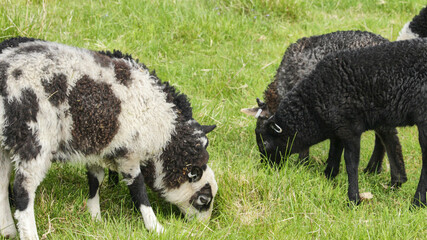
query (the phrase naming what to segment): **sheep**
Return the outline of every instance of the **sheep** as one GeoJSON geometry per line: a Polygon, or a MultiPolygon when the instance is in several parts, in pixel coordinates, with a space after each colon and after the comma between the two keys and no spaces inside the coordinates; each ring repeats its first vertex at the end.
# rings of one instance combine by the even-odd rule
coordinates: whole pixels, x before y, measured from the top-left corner
{"type": "Polygon", "coordinates": [[[427,37],[427,7],[424,7],[424,8],[420,10],[419,14],[415,16],[412,20],[406,23],[399,33],[399,37],[395,40],[399,41],[402,40],[406,40],[416,38],[422,38],[427,37]]]}
{"type": "MultiPolygon", "coordinates": [[[[321,35],[300,39],[295,43],[291,44],[286,51],[276,74],[274,81],[270,83],[264,93],[265,104],[257,99],[258,107],[252,108],[242,109],[243,112],[249,115],[257,117],[257,129],[262,127],[267,121],[276,111],[280,102],[291,89],[310,74],[316,66],[317,63],[329,54],[347,50],[357,49],[369,46],[372,46],[389,42],[385,38],[369,32],[355,31],[339,31],[321,35]]],[[[391,186],[399,187],[407,180],[400,143],[398,138],[396,129],[383,127],[376,130],[374,151],[368,164],[364,171],[372,173],[377,173],[381,172],[385,150],[387,149],[390,161],[391,177],[391,186]]],[[[329,156],[327,160],[327,166],[324,172],[326,176],[331,179],[335,177],[339,171],[339,165],[343,149],[342,144],[331,138],[329,156]]],[[[308,148],[303,150],[299,153],[299,157],[302,161],[308,158],[308,148]]],[[[280,164],[281,158],[276,156],[272,164],[280,164]]],[[[263,147],[262,140],[258,136],[257,141],[257,145],[261,148],[263,147]]]]}
{"type": "Polygon", "coordinates": [[[292,154],[328,138],[338,142],[344,146],[344,156],[348,178],[348,199],[355,204],[360,204],[358,181],[358,171],[360,148],[360,136],[364,131],[381,127],[392,127],[417,125],[419,133],[419,140],[422,152],[422,166],[420,180],[411,205],[415,207],[426,205],[427,175],[427,76],[427,39],[403,40],[350,51],[344,51],[329,55],[320,61],[308,77],[298,83],[282,100],[275,114],[270,117],[264,124],[257,129],[257,136],[263,140],[262,149],[267,156],[274,157],[276,151],[282,154],[285,148],[292,154]]]}
{"type": "Polygon", "coordinates": [[[178,206],[187,217],[205,220],[210,218],[213,204],[218,188],[213,171],[208,165],[209,155],[207,151],[208,141],[206,134],[212,131],[216,126],[201,125],[193,118],[191,105],[186,95],[179,92],[167,82],[163,82],[143,64],[120,52],[98,52],[46,41],[19,37],[6,40],[0,44],[0,140],[1,144],[0,175],[2,181],[0,185],[0,234],[5,237],[15,237],[17,233],[9,206],[8,189],[12,163],[15,167],[15,177],[13,187],[16,220],[20,239],[38,239],[34,213],[34,200],[36,188],[43,179],[52,162],[78,162],[86,164],[89,189],[88,210],[94,220],[100,219],[99,186],[104,177],[104,167],[119,172],[128,186],[134,205],[141,211],[145,226],[148,230],[162,233],[164,229],[155,216],[146,192],[145,183],[167,201],[178,206]]]}

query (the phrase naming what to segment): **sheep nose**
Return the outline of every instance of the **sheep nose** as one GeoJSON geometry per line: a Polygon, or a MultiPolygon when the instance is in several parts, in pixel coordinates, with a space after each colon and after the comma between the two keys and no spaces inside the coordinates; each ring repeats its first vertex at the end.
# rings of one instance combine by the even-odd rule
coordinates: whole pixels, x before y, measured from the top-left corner
{"type": "Polygon", "coordinates": [[[200,195],[198,198],[199,203],[201,203],[201,205],[206,205],[210,202],[211,198],[211,197],[204,195],[200,195]]]}

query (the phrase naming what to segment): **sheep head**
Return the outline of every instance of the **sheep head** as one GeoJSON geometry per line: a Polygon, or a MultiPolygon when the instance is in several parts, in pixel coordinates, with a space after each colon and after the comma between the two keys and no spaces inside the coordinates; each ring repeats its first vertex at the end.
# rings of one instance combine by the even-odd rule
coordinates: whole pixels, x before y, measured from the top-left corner
{"type": "Polygon", "coordinates": [[[171,140],[165,149],[155,167],[156,176],[154,177],[153,188],[159,192],[165,200],[178,206],[185,216],[190,219],[195,218],[202,220],[209,220],[212,210],[214,198],[218,189],[213,170],[208,165],[209,155],[207,151],[208,141],[206,134],[210,132],[217,126],[207,126],[201,125],[196,121],[192,119],[188,121],[179,123],[171,140]]]}

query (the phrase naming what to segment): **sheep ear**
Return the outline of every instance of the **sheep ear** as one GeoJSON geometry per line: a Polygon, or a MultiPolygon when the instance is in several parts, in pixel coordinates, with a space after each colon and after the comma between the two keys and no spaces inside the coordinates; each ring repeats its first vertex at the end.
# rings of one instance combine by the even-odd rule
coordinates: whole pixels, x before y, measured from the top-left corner
{"type": "Polygon", "coordinates": [[[269,111],[267,110],[262,109],[262,108],[257,107],[255,108],[247,108],[241,109],[241,112],[247,114],[245,115],[256,117],[254,118],[263,117],[268,117],[269,115],[269,111]]]}
{"type": "Polygon", "coordinates": [[[202,125],[201,128],[202,126],[202,131],[206,134],[212,131],[216,128],[216,125],[202,125]]]}
{"type": "Polygon", "coordinates": [[[241,112],[246,114],[246,115],[255,117],[258,111],[258,110],[262,110],[259,108],[244,108],[240,110],[241,112]]]}
{"type": "Polygon", "coordinates": [[[259,107],[253,108],[245,108],[241,109],[241,112],[247,114],[248,116],[252,116],[256,118],[261,117],[269,117],[270,115],[270,113],[266,104],[267,103],[262,102],[259,98],[256,99],[258,106],[259,107]]]}

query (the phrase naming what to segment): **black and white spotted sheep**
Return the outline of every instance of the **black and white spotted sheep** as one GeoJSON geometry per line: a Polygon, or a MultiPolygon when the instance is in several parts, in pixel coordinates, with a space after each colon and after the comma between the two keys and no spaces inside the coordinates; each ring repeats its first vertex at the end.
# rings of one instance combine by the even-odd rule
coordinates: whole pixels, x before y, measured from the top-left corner
{"type": "Polygon", "coordinates": [[[264,140],[262,149],[265,155],[274,157],[276,150],[282,153],[286,149],[292,154],[302,150],[328,138],[341,143],[344,147],[344,156],[348,178],[348,198],[355,203],[359,203],[358,170],[360,151],[360,137],[364,131],[381,127],[393,127],[417,125],[422,153],[422,166],[420,180],[413,201],[414,206],[426,205],[427,173],[427,38],[386,43],[379,45],[351,51],[345,51],[329,55],[319,62],[316,67],[307,78],[299,82],[282,100],[276,113],[261,127],[257,129],[257,135],[264,140]]]}
{"type": "MultiPolygon", "coordinates": [[[[287,49],[275,76],[274,81],[270,83],[264,93],[265,103],[258,100],[258,107],[252,108],[242,109],[246,114],[257,117],[257,126],[255,132],[264,127],[268,120],[276,111],[280,102],[291,89],[310,74],[315,68],[318,62],[329,54],[371,46],[389,42],[388,40],[378,35],[369,32],[359,31],[338,31],[322,35],[301,38],[297,42],[290,45],[287,49]]],[[[392,128],[381,127],[376,129],[375,142],[375,146],[370,160],[364,172],[379,173],[382,169],[382,163],[386,149],[389,157],[391,174],[391,181],[392,185],[397,187],[407,181],[406,173],[401,148],[396,129],[392,128]]],[[[326,177],[333,178],[339,173],[339,165],[343,149],[343,144],[331,138],[329,154],[325,171],[326,177]]],[[[299,151],[299,158],[304,161],[308,158],[309,148],[299,151]]],[[[280,156],[272,158],[272,164],[279,164],[282,158],[280,156]]],[[[263,148],[262,139],[257,135],[257,144],[259,148],[263,148]]]]}
{"type": "Polygon", "coordinates": [[[423,38],[427,37],[427,7],[424,7],[424,8],[420,10],[419,14],[415,16],[412,20],[406,23],[399,33],[399,35],[396,40],[406,40],[416,38],[423,38]]]}
{"type": "Polygon", "coordinates": [[[207,133],[213,130],[215,126],[203,126],[193,119],[191,107],[186,95],[179,93],[167,82],[162,82],[141,63],[119,52],[97,52],[45,41],[26,38],[13,38],[0,43],[0,139],[1,143],[0,174],[0,232],[4,237],[13,237],[17,234],[9,205],[8,188],[12,165],[16,166],[13,190],[18,230],[21,239],[38,239],[34,213],[34,199],[36,189],[45,176],[53,160],[60,162],[80,162],[86,164],[88,170],[89,190],[88,210],[93,218],[100,219],[99,186],[104,177],[104,168],[112,169],[122,174],[135,205],[141,212],[146,228],[160,233],[165,230],[157,219],[150,205],[146,190],[145,183],[158,193],[167,201],[178,206],[187,217],[208,220],[211,214],[213,203],[218,187],[212,170],[207,164],[209,158],[207,133]]]}

